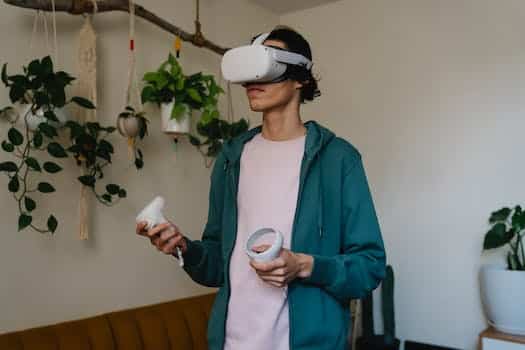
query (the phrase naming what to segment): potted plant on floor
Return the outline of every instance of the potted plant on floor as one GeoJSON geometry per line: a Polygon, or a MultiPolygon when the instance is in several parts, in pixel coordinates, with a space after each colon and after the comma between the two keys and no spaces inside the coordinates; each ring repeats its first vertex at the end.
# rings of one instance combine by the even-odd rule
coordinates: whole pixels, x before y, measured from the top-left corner
{"type": "Polygon", "coordinates": [[[509,248],[506,255],[506,266],[490,265],[483,265],[480,271],[481,296],[487,319],[490,325],[502,332],[519,335],[525,335],[525,248],[524,244],[525,230],[525,211],[518,205],[513,208],[505,207],[492,213],[489,219],[490,229],[485,235],[483,246],[483,250],[490,250],[505,246],[509,248]]]}

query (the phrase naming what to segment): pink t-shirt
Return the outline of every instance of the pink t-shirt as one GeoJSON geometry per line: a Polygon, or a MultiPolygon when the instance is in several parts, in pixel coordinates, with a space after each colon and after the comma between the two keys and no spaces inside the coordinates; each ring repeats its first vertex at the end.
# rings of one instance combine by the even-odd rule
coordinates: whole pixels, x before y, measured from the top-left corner
{"type": "MultiPolygon", "coordinates": [[[[226,326],[225,350],[289,350],[289,319],[286,289],[275,287],[262,281],[249,264],[249,259],[244,250],[245,245],[249,235],[259,229],[267,227],[279,230],[284,236],[284,248],[290,248],[291,234],[296,207],[299,185],[300,169],[305,147],[305,136],[285,141],[272,141],[265,139],[260,132],[245,145],[241,158],[240,167],[239,189],[237,198],[238,210],[238,226],[236,242],[231,258],[230,267],[231,296],[229,302],[226,326]]],[[[268,240],[273,241],[271,234],[268,240]]]]}

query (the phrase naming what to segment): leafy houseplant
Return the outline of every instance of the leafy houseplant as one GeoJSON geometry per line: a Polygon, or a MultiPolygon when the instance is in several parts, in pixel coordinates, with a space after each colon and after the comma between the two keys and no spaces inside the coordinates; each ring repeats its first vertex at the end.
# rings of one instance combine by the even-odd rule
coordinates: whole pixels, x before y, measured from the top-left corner
{"type": "Polygon", "coordinates": [[[489,324],[501,332],[519,335],[525,335],[525,297],[525,249],[524,245],[525,231],[525,213],[520,205],[511,208],[505,207],[491,213],[489,220],[491,228],[485,235],[482,249],[487,250],[501,247],[508,245],[510,249],[506,253],[506,267],[493,264],[481,266],[480,275],[481,298],[489,324]]]}
{"type": "Polygon", "coordinates": [[[192,111],[201,111],[199,122],[206,124],[219,117],[219,112],[217,107],[219,94],[224,92],[222,88],[217,85],[213,76],[209,75],[205,75],[200,72],[189,76],[185,75],[180,65],[174,56],[170,53],[167,60],[161,64],[157,71],[145,73],[143,79],[146,83],[141,94],[142,103],[151,102],[160,105],[163,110],[163,127],[165,132],[182,133],[188,133],[190,128],[190,116],[192,111]],[[173,121],[185,124],[169,124],[173,121]]]}
{"type": "Polygon", "coordinates": [[[510,250],[507,254],[507,266],[509,270],[516,270],[525,271],[525,249],[523,240],[525,236],[525,212],[519,205],[512,209],[505,207],[492,213],[488,221],[492,226],[485,236],[483,246],[485,250],[502,247],[508,243],[510,250]]]}
{"type": "Polygon", "coordinates": [[[199,137],[190,134],[190,142],[200,151],[203,156],[216,157],[220,151],[224,142],[237,136],[248,130],[249,124],[246,119],[240,119],[239,121],[231,123],[221,119],[214,118],[209,123],[199,122],[197,125],[197,132],[205,138],[203,142],[199,137]],[[205,152],[201,149],[205,147],[205,152]]]}
{"type": "MultiPolygon", "coordinates": [[[[23,116],[24,126],[19,130],[15,124],[17,118],[7,120],[12,124],[8,132],[8,139],[1,143],[2,150],[17,158],[19,162],[5,161],[0,163],[0,171],[9,177],[8,188],[17,202],[19,213],[18,223],[19,231],[28,227],[42,233],[55,232],[58,222],[54,215],[48,216],[46,229],[33,224],[32,212],[36,209],[36,203],[32,196],[34,192],[49,193],[56,191],[54,186],[48,182],[40,182],[34,187],[30,179],[34,173],[56,174],[63,169],[60,165],[50,160],[42,162],[33,156],[35,151],[44,151],[54,158],[68,158],[71,154],[78,165],[84,168],[84,175],[77,178],[81,183],[91,189],[99,201],[106,205],[112,205],[122,198],[126,197],[126,191],[117,184],[108,184],[105,188],[105,192],[96,191],[96,182],[104,177],[103,169],[110,164],[114,146],[104,138],[115,131],[115,127],[103,127],[97,123],[80,124],[74,121],[66,121],[65,127],[69,132],[69,144],[65,146],[58,142],[57,117],[54,111],[72,102],[84,108],[93,109],[95,108],[89,100],[76,96],[66,101],[65,89],[75,78],[62,71],[55,72],[51,58],[47,56],[42,59],[31,61],[27,67],[23,67],[23,74],[7,75],[7,63],[2,66],[1,80],[9,90],[9,96],[12,103],[21,103],[31,105],[23,116]],[[40,110],[44,111],[42,120],[33,131],[28,126],[28,117],[40,110]]],[[[0,109],[6,114],[13,114],[13,107],[0,109]]]]}
{"type": "MultiPolygon", "coordinates": [[[[128,137],[129,142],[134,142],[137,136],[142,140],[146,136],[148,132],[148,127],[147,123],[149,122],[144,115],[144,112],[136,112],[134,108],[130,106],[126,106],[125,110],[119,114],[117,122],[117,128],[119,132],[122,136],[128,137]]],[[[134,155],[135,159],[134,163],[137,169],[141,169],[144,164],[142,151],[138,148],[134,148],[134,155]]]]}

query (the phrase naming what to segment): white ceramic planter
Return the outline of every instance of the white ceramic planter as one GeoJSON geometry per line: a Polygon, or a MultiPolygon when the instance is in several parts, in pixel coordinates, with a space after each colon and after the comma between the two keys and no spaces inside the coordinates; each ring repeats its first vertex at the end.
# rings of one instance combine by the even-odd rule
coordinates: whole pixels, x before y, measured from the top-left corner
{"type": "Polygon", "coordinates": [[[489,324],[501,332],[518,335],[525,335],[525,271],[509,271],[505,266],[491,265],[486,265],[481,267],[480,272],[480,281],[481,297],[484,308],[489,324]]]}
{"type": "Polygon", "coordinates": [[[186,134],[190,132],[191,124],[191,113],[188,113],[182,117],[179,121],[171,118],[171,113],[175,102],[174,100],[169,103],[161,103],[161,111],[162,129],[164,133],[177,135],[180,134],[186,134]]]}
{"type": "MultiPolygon", "coordinates": [[[[14,108],[17,112],[19,116],[17,122],[23,125],[26,114],[29,113],[27,116],[27,123],[29,130],[33,131],[37,130],[39,124],[45,121],[44,112],[42,109],[37,110],[35,114],[30,111],[31,105],[29,104],[23,103],[15,103],[14,108]]],[[[63,108],[56,108],[54,112],[59,122],[48,121],[50,125],[56,128],[62,127],[66,123],[69,118],[63,108]]]]}
{"type": "Polygon", "coordinates": [[[126,118],[122,117],[119,117],[117,121],[117,128],[121,135],[128,137],[134,137],[138,135],[140,130],[140,122],[138,118],[134,117],[130,117],[126,118]]]}

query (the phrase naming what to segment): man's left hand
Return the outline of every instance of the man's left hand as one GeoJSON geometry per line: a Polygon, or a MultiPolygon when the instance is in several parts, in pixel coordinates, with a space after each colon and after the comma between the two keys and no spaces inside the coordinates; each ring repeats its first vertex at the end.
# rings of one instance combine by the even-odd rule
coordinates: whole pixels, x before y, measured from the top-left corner
{"type": "MultiPolygon", "coordinates": [[[[283,248],[277,258],[268,262],[257,262],[253,260],[249,261],[251,266],[263,281],[277,287],[281,288],[285,286],[290,282],[296,278],[305,278],[310,276],[313,266],[313,257],[309,255],[298,253],[294,253],[287,249],[283,248]]],[[[254,251],[265,251],[269,246],[264,245],[262,246],[254,247],[254,251]]]]}

